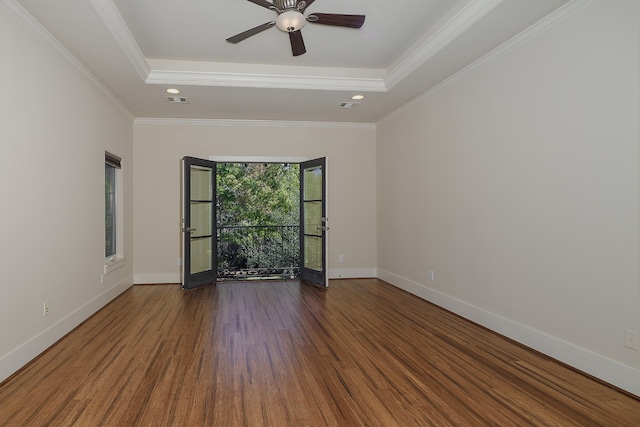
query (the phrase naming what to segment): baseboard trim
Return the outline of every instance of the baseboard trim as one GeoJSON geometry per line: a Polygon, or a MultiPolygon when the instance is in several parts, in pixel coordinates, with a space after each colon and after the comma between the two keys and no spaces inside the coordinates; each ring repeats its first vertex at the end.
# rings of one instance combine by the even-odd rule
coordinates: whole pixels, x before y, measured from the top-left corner
{"type": "Polygon", "coordinates": [[[180,273],[169,273],[165,274],[134,274],[134,284],[169,284],[182,283],[181,277],[180,273]]]}
{"type": "Polygon", "coordinates": [[[69,314],[10,352],[0,357],[0,382],[5,380],[17,372],[35,358],[46,350],[71,331],[115,298],[132,286],[133,282],[130,275],[120,282],[69,314]]]}
{"type": "Polygon", "coordinates": [[[330,279],[349,278],[370,278],[377,277],[377,270],[374,268],[346,268],[342,269],[338,268],[339,269],[329,269],[328,274],[330,279]]]}
{"type": "Polygon", "coordinates": [[[621,389],[640,397],[640,370],[627,366],[586,349],[577,346],[540,331],[490,312],[432,289],[427,286],[382,269],[378,269],[378,278],[430,302],[515,341],[551,357],[576,369],[621,389]]]}

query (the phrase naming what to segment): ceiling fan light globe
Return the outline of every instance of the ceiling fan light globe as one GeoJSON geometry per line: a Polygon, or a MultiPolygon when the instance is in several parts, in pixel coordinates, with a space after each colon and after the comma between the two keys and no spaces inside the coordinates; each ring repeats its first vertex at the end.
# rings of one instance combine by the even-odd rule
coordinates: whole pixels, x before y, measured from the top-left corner
{"type": "Polygon", "coordinates": [[[287,10],[278,15],[276,19],[276,25],[281,31],[288,32],[293,32],[301,29],[305,24],[306,20],[303,14],[296,10],[287,10]]]}

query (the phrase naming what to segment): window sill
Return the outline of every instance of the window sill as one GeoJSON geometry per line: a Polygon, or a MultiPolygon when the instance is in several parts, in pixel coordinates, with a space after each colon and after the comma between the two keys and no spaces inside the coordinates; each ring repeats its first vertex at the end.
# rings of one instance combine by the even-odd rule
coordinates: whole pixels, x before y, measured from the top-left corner
{"type": "Polygon", "coordinates": [[[112,272],[113,271],[125,266],[125,258],[121,256],[114,256],[105,259],[104,270],[104,274],[108,274],[112,272]]]}

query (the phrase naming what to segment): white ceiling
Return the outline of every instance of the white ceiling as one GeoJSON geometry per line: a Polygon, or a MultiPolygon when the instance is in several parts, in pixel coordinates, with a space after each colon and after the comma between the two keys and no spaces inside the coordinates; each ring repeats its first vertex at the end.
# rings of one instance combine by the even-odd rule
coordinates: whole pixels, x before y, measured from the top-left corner
{"type": "Polygon", "coordinates": [[[134,116],[142,118],[167,118],[304,121],[373,123],[439,83],[569,2],[565,0],[418,0],[395,1],[375,0],[316,0],[304,14],[319,13],[364,14],[367,19],[361,29],[344,28],[308,23],[302,30],[307,53],[293,58],[287,34],[274,27],[236,44],[225,42],[226,38],[258,25],[275,20],[276,13],[245,0],[0,0],[20,15],[26,10],[104,85],[134,116]],[[190,102],[182,105],[168,104],[165,89],[176,86],[190,102]],[[367,96],[355,109],[348,110],[337,108],[356,93],[367,96]]]}

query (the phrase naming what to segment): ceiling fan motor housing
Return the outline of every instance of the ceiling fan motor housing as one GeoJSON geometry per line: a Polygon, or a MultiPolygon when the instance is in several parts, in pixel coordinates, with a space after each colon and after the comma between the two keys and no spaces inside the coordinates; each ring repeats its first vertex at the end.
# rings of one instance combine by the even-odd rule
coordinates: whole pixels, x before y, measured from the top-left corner
{"type": "Polygon", "coordinates": [[[273,3],[275,7],[281,11],[283,11],[287,9],[295,9],[297,6],[297,0],[274,0],[273,3]]]}

